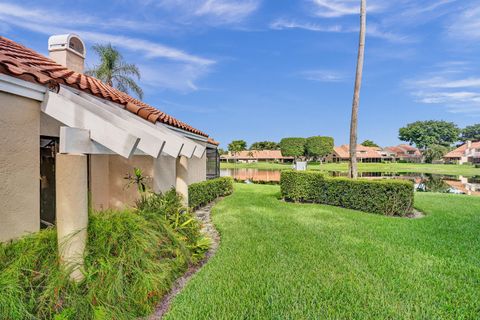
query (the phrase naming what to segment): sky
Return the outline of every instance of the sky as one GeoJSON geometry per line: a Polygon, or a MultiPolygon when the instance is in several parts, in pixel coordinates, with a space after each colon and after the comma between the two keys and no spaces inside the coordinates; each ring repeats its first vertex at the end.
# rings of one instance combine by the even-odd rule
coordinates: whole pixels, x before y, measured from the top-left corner
{"type": "MultiPolygon", "coordinates": [[[[249,143],[266,140],[277,141],[284,137],[323,135],[334,137],[336,145],[348,143],[350,118],[358,43],[359,0],[195,0],[43,1],[0,1],[0,34],[46,55],[48,37],[53,34],[73,32],[79,35],[87,44],[87,68],[99,63],[90,47],[96,43],[110,43],[121,51],[126,61],[138,65],[142,76],[139,82],[145,93],[144,101],[209,134],[225,147],[233,139],[244,139],[249,143]]],[[[445,120],[455,122],[461,127],[480,122],[480,0],[367,0],[367,32],[364,73],[359,113],[359,142],[370,139],[383,146],[398,144],[398,128],[418,120],[445,120]]]]}

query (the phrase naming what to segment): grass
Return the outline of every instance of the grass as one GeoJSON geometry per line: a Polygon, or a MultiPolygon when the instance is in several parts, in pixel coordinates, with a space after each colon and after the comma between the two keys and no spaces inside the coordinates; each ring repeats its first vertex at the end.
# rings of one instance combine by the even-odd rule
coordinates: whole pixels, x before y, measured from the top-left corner
{"type": "Polygon", "coordinates": [[[416,207],[427,214],[422,219],[392,218],[323,205],[286,203],[279,200],[279,186],[236,184],[234,194],[213,207],[213,220],[221,234],[221,244],[217,253],[176,298],[166,319],[400,319],[479,319],[480,313],[480,198],[456,195],[416,193],[416,207]]]}
{"type": "MultiPolygon", "coordinates": [[[[456,175],[471,176],[480,175],[480,168],[476,168],[472,165],[455,165],[433,164],[394,163],[359,163],[359,172],[398,172],[425,173],[451,175],[456,175]]],[[[288,164],[258,162],[260,163],[236,163],[221,163],[221,169],[242,168],[252,168],[268,170],[283,169],[290,169],[292,165],[288,164]]],[[[330,171],[339,171],[348,172],[348,163],[327,163],[322,165],[318,164],[309,165],[309,169],[313,170],[330,171]]]]}

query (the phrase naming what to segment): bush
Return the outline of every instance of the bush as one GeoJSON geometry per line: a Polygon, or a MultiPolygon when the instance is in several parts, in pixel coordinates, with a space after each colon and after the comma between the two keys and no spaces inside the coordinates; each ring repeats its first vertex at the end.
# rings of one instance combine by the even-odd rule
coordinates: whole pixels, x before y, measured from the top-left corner
{"type": "Polygon", "coordinates": [[[219,197],[230,195],[233,191],[233,179],[230,177],[221,177],[219,178],[213,179],[201,182],[191,184],[188,188],[189,200],[189,207],[191,208],[196,209],[209,203],[219,197]]]}
{"type": "Polygon", "coordinates": [[[286,170],[281,172],[281,192],[283,199],[292,201],[320,203],[337,206],[368,212],[392,216],[393,215],[402,216],[410,214],[413,209],[414,190],[412,182],[401,180],[373,180],[338,178],[327,177],[320,173],[314,172],[299,172],[286,170]]]}
{"type": "Polygon", "coordinates": [[[165,195],[152,195],[150,199],[145,199],[138,210],[132,209],[124,211],[107,211],[91,214],[89,218],[88,235],[84,269],[86,278],[80,283],[73,283],[58,264],[56,229],[49,228],[10,243],[0,244],[0,319],[133,319],[150,314],[163,295],[168,292],[173,282],[187,270],[188,266],[202,257],[209,244],[201,234],[199,223],[182,207],[175,193],[170,192],[165,195]]]}

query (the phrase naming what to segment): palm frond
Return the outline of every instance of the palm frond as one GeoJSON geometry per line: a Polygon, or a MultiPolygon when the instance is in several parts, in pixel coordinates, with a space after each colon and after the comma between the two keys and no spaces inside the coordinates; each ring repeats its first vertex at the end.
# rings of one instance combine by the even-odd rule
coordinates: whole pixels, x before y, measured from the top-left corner
{"type": "Polygon", "coordinates": [[[143,91],[137,83],[131,78],[126,76],[120,75],[115,75],[115,80],[117,84],[119,90],[124,91],[122,92],[128,92],[129,89],[130,90],[137,95],[139,99],[143,99],[143,91]],[[124,89],[124,90],[121,90],[120,87],[124,89]],[[126,88],[127,90],[128,91],[125,91],[126,88]]]}
{"type": "Polygon", "coordinates": [[[96,44],[92,46],[93,51],[100,57],[100,64],[85,72],[88,75],[93,76],[105,83],[123,92],[127,93],[131,90],[133,92],[141,99],[143,96],[143,91],[137,83],[131,78],[133,76],[140,80],[140,71],[136,65],[127,63],[123,60],[123,57],[119,51],[109,43],[110,44],[96,44]]]}

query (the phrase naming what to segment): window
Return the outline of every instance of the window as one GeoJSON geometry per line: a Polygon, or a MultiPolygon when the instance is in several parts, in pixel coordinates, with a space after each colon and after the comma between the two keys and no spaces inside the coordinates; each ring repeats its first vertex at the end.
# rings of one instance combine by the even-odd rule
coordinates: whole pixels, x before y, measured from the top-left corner
{"type": "Polygon", "coordinates": [[[211,148],[207,147],[206,150],[206,155],[207,159],[206,166],[207,179],[212,179],[216,178],[220,176],[220,159],[217,148],[211,148]]]}

